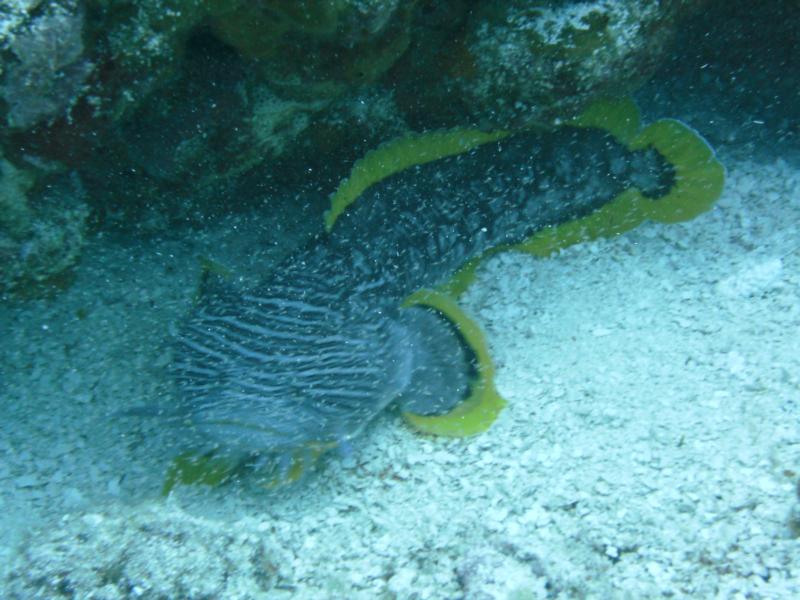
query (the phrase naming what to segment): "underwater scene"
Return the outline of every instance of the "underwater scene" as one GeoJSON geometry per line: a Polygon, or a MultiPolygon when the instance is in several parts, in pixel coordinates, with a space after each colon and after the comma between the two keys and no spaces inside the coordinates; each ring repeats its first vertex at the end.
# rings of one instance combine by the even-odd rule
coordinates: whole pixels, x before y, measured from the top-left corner
{"type": "Polygon", "coordinates": [[[800,599],[800,12],[794,0],[539,0],[0,0],[0,599],[314,599],[483,600],[691,598],[800,599]]]}

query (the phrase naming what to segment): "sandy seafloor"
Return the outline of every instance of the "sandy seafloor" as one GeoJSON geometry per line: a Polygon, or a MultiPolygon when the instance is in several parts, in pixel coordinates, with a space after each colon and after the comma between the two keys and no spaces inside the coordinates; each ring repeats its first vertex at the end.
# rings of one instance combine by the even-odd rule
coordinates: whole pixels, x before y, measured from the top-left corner
{"type": "Polygon", "coordinates": [[[334,456],[298,485],[272,492],[243,481],[217,489],[181,488],[165,500],[158,494],[164,471],[175,451],[174,433],[157,421],[135,421],[109,416],[118,409],[167,400],[172,390],[167,374],[171,329],[191,307],[203,254],[234,265],[247,281],[275,254],[274,247],[316,223],[317,213],[282,220],[284,230],[255,215],[232,217],[206,230],[143,240],[104,233],[88,245],[71,286],[53,298],[0,306],[0,582],[0,598],[653,598],[800,598],[800,334],[800,168],[776,155],[756,157],[719,148],[729,174],[724,194],[712,211],[684,225],[646,224],[622,237],[574,246],[547,260],[509,253],[488,261],[461,303],[485,326],[498,370],[498,386],[509,405],[489,432],[467,440],[436,439],[415,434],[390,412],[371,425],[347,457],[334,456]]]}

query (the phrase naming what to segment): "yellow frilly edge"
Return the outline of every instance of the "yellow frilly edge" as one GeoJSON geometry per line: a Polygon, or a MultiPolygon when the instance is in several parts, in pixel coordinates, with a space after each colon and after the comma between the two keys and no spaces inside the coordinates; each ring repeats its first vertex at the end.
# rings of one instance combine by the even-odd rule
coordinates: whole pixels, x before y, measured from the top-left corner
{"type": "Polygon", "coordinates": [[[647,220],[665,223],[673,223],[690,220],[710,209],[721,194],[724,186],[725,171],[707,142],[691,128],[676,120],[664,119],[651,124],[634,137],[629,144],[630,150],[641,150],[652,146],[673,166],[675,181],[673,187],[666,196],[655,199],[647,198],[636,188],[630,188],[613,200],[587,217],[545,229],[513,248],[540,256],[547,256],[570,245],[603,237],[611,237],[629,231],[647,220]]]}
{"type": "Polygon", "coordinates": [[[466,152],[482,144],[501,139],[509,134],[505,131],[485,132],[473,129],[458,129],[450,131],[437,131],[421,134],[413,134],[388,142],[369,152],[355,163],[349,176],[341,182],[331,198],[331,208],[324,213],[325,229],[329,232],[338,218],[367,188],[393,174],[413,166],[430,162],[450,156],[466,152]]]}
{"type": "Polygon", "coordinates": [[[451,411],[443,415],[427,416],[404,412],[403,417],[415,429],[424,433],[453,437],[463,437],[478,434],[488,429],[496,419],[506,403],[496,390],[494,383],[494,368],[484,334],[480,328],[458,305],[453,298],[439,291],[424,289],[409,296],[403,303],[403,307],[422,306],[433,308],[454,324],[476,358],[477,378],[471,383],[468,397],[451,411]]]}
{"type": "Polygon", "coordinates": [[[289,484],[299,480],[308,469],[314,465],[322,454],[335,447],[335,444],[312,444],[305,448],[294,453],[289,459],[285,468],[280,468],[276,465],[266,470],[246,467],[242,462],[230,456],[218,455],[212,452],[201,452],[187,451],[175,457],[168,468],[161,491],[163,496],[168,496],[177,485],[203,485],[211,487],[221,486],[246,471],[254,473],[259,484],[263,487],[270,489],[289,484]]]}
{"type": "Polygon", "coordinates": [[[647,198],[636,188],[631,188],[587,217],[543,229],[520,244],[497,247],[464,265],[441,290],[457,298],[472,282],[479,264],[489,256],[508,250],[515,250],[545,257],[571,245],[604,237],[611,237],[627,232],[647,220],[665,223],[673,223],[690,220],[710,209],[721,194],[724,186],[725,171],[709,144],[693,129],[679,121],[671,119],[660,120],[639,131],[639,112],[631,99],[606,99],[593,104],[585,113],[570,122],[571,126],[600,128],[608,131],[634,151],[652,147],[674,167],[675,184],[666,196],[656,199],[647,198]]]}
{"type": "Polygon", "coordinates": [[[617,140],[626,145],[630,145],[641,129],[641,118],[639,110],[634,101],[629,97],[606,97],[597,99],[588,106],[581,114],[566,123],[571,126],[596,128],[606,131],[614,136],[617,140]]]}
{"type": "Polygon", "coordinates": [[[234,462],[220,457],[216,457],[210,453],[197,453],[189,451],[181,454],[172,459],[171,463],[167,470],[161,492],[163,496],[168,496],[177,485],[204,485],[212,487],[216,487],[232,479],[239,466],[234,462]]]}

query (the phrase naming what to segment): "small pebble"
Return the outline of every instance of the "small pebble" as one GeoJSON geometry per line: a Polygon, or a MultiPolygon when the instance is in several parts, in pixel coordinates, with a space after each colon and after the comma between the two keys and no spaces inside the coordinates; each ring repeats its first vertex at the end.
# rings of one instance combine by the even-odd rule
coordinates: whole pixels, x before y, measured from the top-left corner
{"type": "Polygon", "coordinates": [[[16,487],[24,489],[36,487],[42,485],[41,481],[35,476],[31,474],[26,474],[16,478],[13,480],[16,487]]]}

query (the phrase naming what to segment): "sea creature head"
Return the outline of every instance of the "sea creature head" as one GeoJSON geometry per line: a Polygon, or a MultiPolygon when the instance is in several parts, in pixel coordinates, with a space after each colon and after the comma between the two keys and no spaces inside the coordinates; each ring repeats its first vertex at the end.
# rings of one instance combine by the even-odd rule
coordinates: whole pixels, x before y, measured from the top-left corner
{"type": "Polygon", "coordinates": [[[372,306],[327,290],[324,282],[302,276],[290,281],[280,275],[255,290],[244,293],[218,291],[204,299],[181,330],[173,368],[180,392],[180,413],[193,432],[230,451],[286,453],[305,447],[328,448],[350,439],[403,388],[408,377],[409,358],[400,351],[402,331],[388,307],[372,306]]]}
{"type": "Polygon", "coordinates": [[[345,447],[380,412],[395,399],[402,409],[422,414],[446,412],[465,397],[471,368],[470,358],[453,326],[435,312],[421,307],[402,308],[375,298],[342,294],[321,277],[305,274],[281,272],[257,289],[242,293],[221,287],[205,295],[178,335],[176,356],[172,366],[179,392],[178,418],[201,453],[210,450],[236,457],[255,456],[287,466],[306,455],[316,456],[334,447],[345,447]]]}

